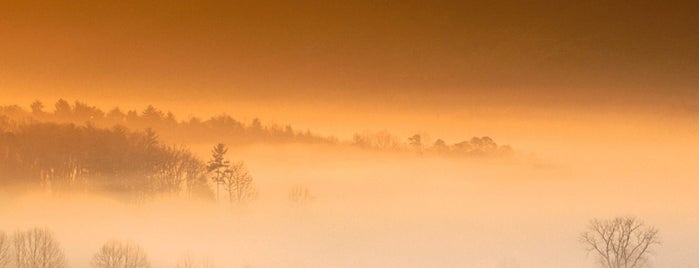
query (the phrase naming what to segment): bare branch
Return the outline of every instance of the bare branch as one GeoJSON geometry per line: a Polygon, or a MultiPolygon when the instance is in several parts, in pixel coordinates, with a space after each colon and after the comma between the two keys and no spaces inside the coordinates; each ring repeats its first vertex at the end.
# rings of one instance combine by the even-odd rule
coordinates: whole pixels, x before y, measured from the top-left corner
{"type": "Polygon", "coordinates": [[[591,221],[587,232],[582,233],[580,240],[582,244],[586,246],[586,250],[597,253],[600,263],[607,268],[640,268],[647,261],[649,252],[653,245],[660,243],[658,237],[658,231],[654,227],[645,225],[636,219],[631,217],[617,218],[602,221],[595,219],[591,221]]]}

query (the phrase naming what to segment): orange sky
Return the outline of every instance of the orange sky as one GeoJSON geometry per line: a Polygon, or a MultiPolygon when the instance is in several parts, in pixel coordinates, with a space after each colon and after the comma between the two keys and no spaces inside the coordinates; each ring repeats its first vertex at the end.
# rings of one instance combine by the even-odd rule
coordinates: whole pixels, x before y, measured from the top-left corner
{"type": "MultiPolygon", "coordinates": [[[[87,0],[69,1],[0,1],[0,105],[17,104],[27,107],[35,99],[43,100],[50,111],[58,98],[83,101],[107,110],[114,106],[142,110],[148,103],[175,112],[179,119],[227,113],[247,123],[257,116],[265,123],[291,124],[296,128],[349,140],[354,132],[387,130],[403,139],[414,133],[423,133],[426,141],[442,138],[451,143],[477,136],[491,136],[499,144],[511,144],[518,156],[511,163],[465,162],[423,157],[383,155],[372,156],[336,149],[285,146],[253,147],[233,153],[249,166],[265,197],[285,199],[286,183],[310,183],[324,208],[307,223],[262,209],[244,221],[219,217],[219,224],[192,219],[163,229],[169,240],[151,230],[163,230],[161,218],[173,216],[159,208],[139,211],[122,227],[114,211],[133,211],[133,207],[86,210],[73,207],[48,199],[49,208],[29,202],[0,202],[0,209],[17,217],[0,223],[0,229],[13,230],[17,226],[56,221],[66,223],[55,227],[73,256],[90,254],[107,235],[141,235],[155,258],[170,258],[182,241],[198,242],[207,253],[212,240],[227,238],[233,247],[218,247],[217,255],[250,254],[253,265],[286,266],[297,257],[323,268],[350,259],[360,266],[381,265],[378,256],[388,265],[423,258],[427,267],[436,260],[473,267],[492,267],[475,262],[489,254],[494,258],[513,256],[538,267],[584,267],[583,255],[576,238],[589,218],[634,213],[660,227],[666,242],[658,253],[660,267],[697,264],[697,161],[699,117],[699,1],[516,1],[276,1],[87,0]],[[77,233],[83,218],[95,218],[100,228],[77,233]],[[180,225],[196,230],[180,241],[180,225]],[[394,254],[373,250],[376,245],[396,249],[394,254]],[[372,234],[378,238],[362,244],[372,234]],[[290,249],[290,244],[309,245],[290,249]]],[[[208,153],[210,144],[191,145],[197,152],[208,153]]]]}
{"type": "Polygon", "coordinates": [[[570,113],[633,114],[637,116],[690,115],[695,118],[699,110],[699,16],[699,4],[693,1],[668,3],[652,1],[617,2],[601,1],[546,1],[485,3],[404,1],[375,1],[344,3],[323,1],[277,2],[236,1],[229,3],[193,1],[21,1],[0,3],[0,101],[4,104],[17,103],[25,105],[37,98],[49,103],[60,97],[109,107],[118,105],[139,109],[150,103],[178,112],[179,117],[226,112],[247,119],[255,117],[330,131],[350,122],[346,129],[356,129],[363,122],[372,130],[401,120],[410,132],[427,121],[487,116],[519,121],[570,113]]]}

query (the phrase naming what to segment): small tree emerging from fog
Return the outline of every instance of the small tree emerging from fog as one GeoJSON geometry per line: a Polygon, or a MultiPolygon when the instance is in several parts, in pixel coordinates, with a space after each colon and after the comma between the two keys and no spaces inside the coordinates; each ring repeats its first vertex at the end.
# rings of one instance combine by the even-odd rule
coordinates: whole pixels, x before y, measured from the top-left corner
{"type": "Polygon", "coordinates": [[[409,145],[417,149],[420,149],[422,146],[422,139],[421,135],[417,134],[414,135],[408,138],[409,145]]]}
{"type": "Polygon", "coordinates": [[[44,106],[44,105],[41,101],[37,100],[30,105],[32,112],[33,115],[38,116],[43,116],[44,114],[44,110],[43,112],[44,106]]]}
{"type": "Polygon", "coordinates": [[[599,220],[595,219],[590,222],[588,230],[581,235],[581,243],[585,246],[587,251],[591,252],[597,256],[601,265],[606,268],[636,268],[645,267],[648,261],[648,257],[654,245],[660,244],[658,230],[652,226],[647,226],[642,222],[632,217],[617,217],[617,218],[606,220],[599,220]]]}
{"type": "Polygon", "coordinates": [[[207,258],[198,259],[189,254],[188,254],[182,258],[176,265],[175,268],[213,268],[215,267],[211,261],[207,258]]]}
{"type": "Polygon", "coordinates": [[[20,268],[61,268],[66,267],[65,256],[58,243],[48,229],[35,228],[29,230],[16,232],[13,236],[13,248],[15,267],[20,268]]]}
{"type": "Polygon", "coordinates": [[[219,200],[219,189],[221,185],[225,183],[225,178],[229,175],[230,171],[230,162],[224,159],[226,152],[227,154],[228,149],[223,143],[218,143],[211,151],[212,155],[212,159],[207,163],[207,172],[212,174],[212,180],[216,186],[216,199],[219,200]]]}
{"type": "Polygon", "coordinates": [[[224,189],[228,192],[229,200],[232,203],[236,203],[241,204],[253,200],[257,197],[257,191],[253,184],[253,179],[245,167],[243,162],[237,162],[232,164],[228,170],[223,182],[224,189]]]}
{"type": "Polygon", "coordinates": [[[111,240],[104,244],[97,253],[93,256],[92,263],[92,267],[97,268],[147,268],[151,267],[146,254],[139,245],[129,242],[122,242],[115,240],[111,240]]]}
{"type": "Polygon", "coordinates": [[[312,201],[315,197],[311,194],[309,189],[304,186],[298,185],[293,187],[292,187],[289,193],[288,199],[293,203],[291,204],[299,205],[303,205],[308,203],[312,201]]]}
{"type": "Polygon", "coordinates": [[[253,180],[252,176],[250,175],[242,162],[231,163],[227,160],[225,160],[225,155],[229,149],[223,144],[219,142],[212,150],[212,158],[207,164],[207,170],[211,175],[212,181],[217,185],[217,200],[219,195],[219,188],[222,186],[228,195],[230,203],[244,203],[257,197],[257,192],[252,182],[253,180]]]}
{"type": "Polygon", "coordinates": [[[0,268],[4,268],[8,266],[11,260],[10,254],[9,249],[10,251],[10,242],[8,237],[5,233],[0,231],[0,268]]]}

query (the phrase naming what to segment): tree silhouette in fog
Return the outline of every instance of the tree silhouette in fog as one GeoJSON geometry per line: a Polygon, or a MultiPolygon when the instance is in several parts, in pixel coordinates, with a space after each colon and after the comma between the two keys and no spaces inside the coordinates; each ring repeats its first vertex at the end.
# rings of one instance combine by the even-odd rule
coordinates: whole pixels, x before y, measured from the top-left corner
{"type": "Polygon", "coordinates": [[[228,176],[224,177],[224,189],[228,192],[229,202],[241,204],[253,200],[257,197],[257,191],[253,183],[253,179],[242,162],[236,162],[230,165],[228,176]]]}
{"type": "Polygon", "coordinates": [[[45,112],[43,111],[44,107],[44,105],[41,101],[37,100],[31,104],[30,107],[34,116],[44,116],[45,112]]]}
{"type": "Polygon", "coordinates": [[[151,267],[146,254],[140,246],[131,242],[123,242],[115,240],[111,240],[104,244],[92,258],[91,266],[95,268],[147,268],[151,267]]]}
{"type": "Polygon", "coordinates": [[[599,259],[599,264],[606,268],[635,268],[646,267],[648,264],[648,258],[654,246],[660,244],[658,230],[654,227],[645,225],[643,222],[631,217],[619,217],[614,219],[602,220],[593,219],[590,223],[587,231],[582,234],[580,240],[588,252],[595,254],[599,259]]]}
{"type": "Polygon", "coordinates": [[[11,261],[10,250],[10,242],[8,237],[4,232],[0,231],[0,268],[3,268],[8,267],[11,261]]]}
{"type": "MultiPolygon", "coordinates": [[[[152,129],[162,135],[161,139],[169,143],[198,143],[221,140],[232,146],[263,142],[268,143],[304,143],[339,144],[337,138],[319,136],[307,130],[299,131],[290,126],[264,125],[260,119],[254,118],[248,125],[228,115],[218,115],[205,119],[191,117],[186,120],[178,120],[172,112],[165,112],[152,105],[148,105],[144,110],[122,110],[117,106],[106,113],[94,106],[78,101],[72,104],[61,98],[55,103],[53,112],[43,110],[43,105],[39,100],[30,105],[31,111],[27,112],[17,105],[0,106],[0,126],[0,130],[8,126],[25,124],[30,121],[71,123],[106,128],[111,128],[118,125],[137,130],[152,129]]],[[[354,134],[353,139],[348,142],[350,145],[366,149],[397,151],[413,151],[458,156],[473,156],[484,157],[509,155],[513,149],[508,146],[497,145],[490,137],[476,137],[450,145],[445,142],[437,142],[430,147],[425,138],[418,134],[411,136],[402,142],[387,131],[383,130],[376,133],[354,134]]]]}
{"type": "Polygon", "coordinates": [[[311,193],[307,186],[299,185],[294,185],[290,190],[288,196],[289,201],[294,205],[302,206],[307,204],[314,200],[315,198],[311,193]]]}
{"type": "Polygon", "coordinates": [[[304,132],[295,130],[290,126],[265,125],[257,118],[247,125],[227,115],[218,115],[205,120],[193,117],[188,120],[178,121],[173,112],[165,112],[152,105],[148,105],[144,110],[121,110],[118,106],[105,113],[99,108],[77,100],[73,104],[63,99],[59,99],[54,105],[54,111],[44,111],[44,104],[38,100],[30,105],[31,110],[27,112],[17,105],[0,107],[0,116],[7,116],[11,120],[15,120],[21,123],[32,121],[84,124],[88,123],[97,127],[110,128],[116,125],[122,125],[131,129],[142,129],[151,128],[164,135],[164,139],[169,142],[190,143],[207,142],[211,140],[225,140],[230,144],[248,144],[258,142],[264,142],[287,143],[291,142],[310,143],[334,143],[336,138],[316,136],[309,131],[304,132]]]}
{"type": "Polygon", "coordinates": [[[123,127],[118,126],[110,129],[102,129],[91,126],[78,126],[71,124],[33,123],[0,132],[0,183],[42,187],[53,190],[68,189],[86,189],[111,193],[134,200],[141,200],[159,194],[185,194],[190,197],[211,195],[205,176],[206,172],[204,164],[186,149],[163,145],[159,142],[157,134],[151,130],[132,132],[123,127]]]}
{"type": "Polygon", "coordinates": [[[491,138],[486,136],[480,137],[473,137],[468,140],[455,143],[450,145],[442,139],[437,139],[431,146],[427,146],[427,141],[421,134],[415,134],[407,138],[406,143],[400,143],[396,137],[384,130],[377,133],[366,133],[361,134],[357,133],[354,134],[350,145],[366,149],[389,151],[409,151],[421,153],[428,153],[453,156],[488,157],[507,156],[512,153],[512,148],[507,145],[499,145],[491,138]]]}
{"type": "Polygon", "coordinates": [[[353,136],[352,145],[364,148],[368,148],[371,147],[371,142],[369,139],[362,135],[355,133],[353,136]]]}
{"type": "Polygon", "coordinates": [[[224,159],[226,152],[227,154],[228,148],[224,144],[220,143],[215,145],[211,152],[212,156],[211,160],[207,164],[207,172],[211,174],[211,178],[213,182],[217,187],[216,192],[216,199],[219,200],[219,189],[221,185],[225,182],[225,177],[229,175],[230,171],[230,162],[224,159]]]}
{"type": "Polygon", "coordinates": [[[186,254],[185,256],[181,258],[175,266],[175,268],[212,268],[217,267],[207,258],[196,258],[190,254],[186,254]]]}
{"type": "Polygon", "coordinates": [[[87,104],[82,102],[76,101],[73,107],[73,111],[72,118],[73,121],[84,122],[92,122],[96,120],[100,119],[104,117],[104,112],[95,106],[91,106],[87,104]]]}
{"type": "Polygon", "coordinates": [[[445,152],[449,151],[449,147],[444,140],[440,139],[437,139],[433,145],[433,147],[436,151],[441,152],[445,152]]]}
{"type": "Polygon", "coordinates": [[[211,176],[212,181],[217,185],[217,200],[218,198],[219,187],[223,187],[229,198],[229,202],[234,203],[244,203],[257,197],[257,192],[253,184],[252,176],[250,175],[242,162],[231,163],[225,159],[225,155],[228,151],[228,148],[223,143],[218,143],[211,151],[212,155],[211,159],[208,163],[207,170],[211,176]]]}
{"type": "Polygon", "coordinates": [[[35,228],[24,231],[17,231],[13,236],[13,250],[15,267],[20,268],[59,268],[66,267],[66,263],[64,254],[59,244],[48,229],[35,228]]]}
{"type": "Polygon", "coordinates": [[[411,146],[417,149],[417,150],[421,149],[422,145],[422,138],[420,134],[416,134],[408,138],[409,144],[411,146]]]}
{"type": "Polygon", "coordinates": [[[55,104],[55,110],[54,115],[60,119],[67,120],[68,118],[69,120],[72,115],[72,108],[70,104],[65,100],[63,99],[59,99],[55,104]]]}

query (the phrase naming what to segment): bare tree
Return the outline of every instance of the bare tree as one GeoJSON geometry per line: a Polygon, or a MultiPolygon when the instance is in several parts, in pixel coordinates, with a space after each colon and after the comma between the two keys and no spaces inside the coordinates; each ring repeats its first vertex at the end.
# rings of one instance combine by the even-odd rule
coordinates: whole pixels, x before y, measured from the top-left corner
{"type": "Polygon", "coordinates": [[[122,242],[115,240],[111,240],[104,244],[97,253],[93,256],[92,263],[92,267],[99,268],[147,268],[151,267],[146,255],[141,247],[131,242],[122,242]]]}
{"type": "Polygon", "coordinates": [[[309,189],[307,187],[300,185],[296,185],[290,189],[288,197],[292,204],[297,205],[304,205],[310,203],[315,197],[311,194],[309,189]]]}
{"type": "Polygon", "coordinates": [[[10,254],[9,249],[10,251],[10,242],[8,237],[4,232],[0,232],[0,268],[4,268],[8,266],[11,260],[10,254]]]}
{"type": "Polygon", "coordinates": [[[635,218],[631,217],[618,217],[613,219],[603,220],[594,219],[590,223],[587,231],[582,234],[580,240],[588,252],[592,252],[599,257],[600,264],[606,268],[639,268],[647,265],[648,257],[653,246],[660,243],[657,229],[652,226],[648,226],[635,218]]]}
{"type": "Polygon", "coordinates": [[[384,130],[375,134],[376,146],[379,149],[385,150],[388,149],[392,149],[398,147],[399,143],[397,138],[394,136],[390,134],[390,132],[384,130]]]}
{"type": "Polygon", "coordinates": [[[24,231],[17,231],[13,236],[15,268],[59,268],[66,267],[65,257],[63,252],[60,247],[59,243],[55,240],[52,234],[48,229],[36,228],[24,231]]]}
{"type": "Polygon", "coordinates": [[[353,138],[352,145],[365,148],[369,148],[372,146],[371,143],[370,138],[365,135],[363,135],[356,133],[353,136],[353,138]]]}
{"type": "Polygon", "coordinates": [[[253,179],[245,167],[243,162],[237,162],[230,165],[223,179],[223,187],[228,193],[230,203],[236,203],[241,204],[252,200],[257,197],[257,191],[253,184],[253,179]]]}
{"type": "Polygon", "coordinates": [[[196,258],[190,254],[188,254],[181,258],[180,261],[176,264],[175,268],[212,268],[216,266],[207,258],[196,258]]]}

